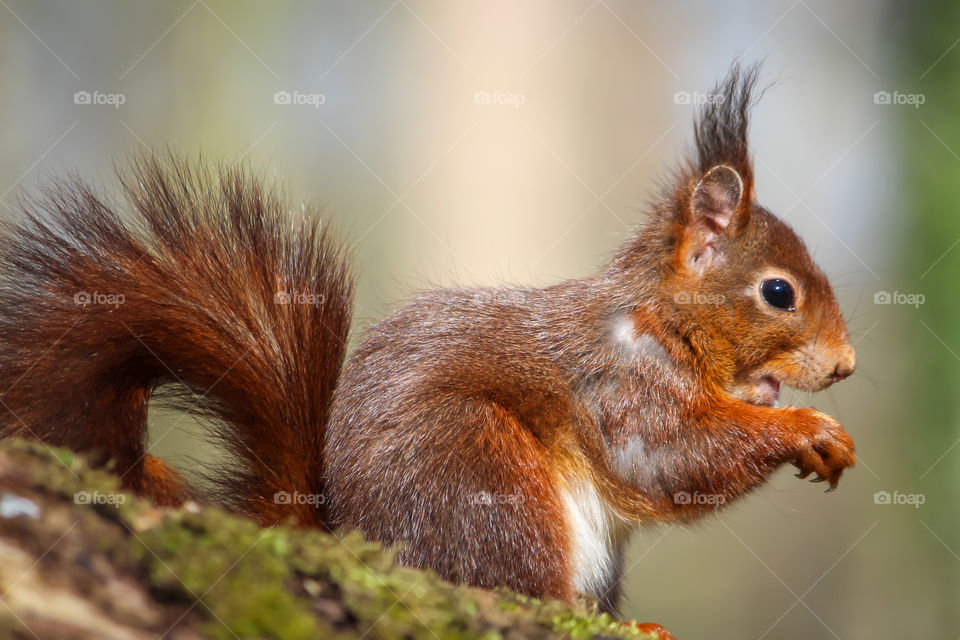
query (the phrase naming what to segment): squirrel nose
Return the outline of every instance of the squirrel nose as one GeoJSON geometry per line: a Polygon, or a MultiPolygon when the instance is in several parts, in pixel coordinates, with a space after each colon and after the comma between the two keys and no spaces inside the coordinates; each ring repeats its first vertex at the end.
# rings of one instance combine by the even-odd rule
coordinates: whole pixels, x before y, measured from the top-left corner
{"type": "Polygon", "coordinates": [[[856,366],[856,355],[852,347],[847,346],[844,350],[838,362],[835,367],[832,377],[833,382],[838,382],[848,377],[854,373],[856,366]]]}

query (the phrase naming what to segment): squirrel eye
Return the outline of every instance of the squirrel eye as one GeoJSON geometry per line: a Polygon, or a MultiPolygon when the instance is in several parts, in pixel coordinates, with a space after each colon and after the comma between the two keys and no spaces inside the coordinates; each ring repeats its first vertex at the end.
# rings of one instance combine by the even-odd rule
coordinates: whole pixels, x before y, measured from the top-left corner
{"type": "Polygon", "coordinates": [[[761,294],[764,300],[770,305],[776,308],[791,311],[795,310],[795,295],[792,286],[787,281],[777,278],[763,281],[760,288],[761,294]]]}

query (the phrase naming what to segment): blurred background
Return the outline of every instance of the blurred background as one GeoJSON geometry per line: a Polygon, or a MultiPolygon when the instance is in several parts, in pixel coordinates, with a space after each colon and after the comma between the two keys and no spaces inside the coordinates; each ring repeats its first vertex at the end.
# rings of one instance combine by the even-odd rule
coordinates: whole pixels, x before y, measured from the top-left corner
{"type": "MultiPolygon", "coordinates": [[[[856,439],[859,463],[831,496],[782,470],[766,488],[695,527],[641,530],[634,538],[627,563],[625,617],[661,622],[681,638],[948,638],[960,636],[960,393],[960,214],[960,4],[944,1],[924,3],[810,0],[765,2],[495,1],[419,2],[64,1],[0,0],[0,211],[13,216],[18,193],[70,171],[112,187],[112,163],[139,150],[167,148],[217,159],[243,158],[282,177],[293,199],[319,202],[355,244],[361,274],[355,334],[417,289],[443,284],[545,284],[593,273],[640,222],[659,179],[690,148],[693,110],[734,59],[764,60],[764,79],[773,84],[754,114],[752,133],[759,200],[799,230],[836,286],[859,354],[858,375],[820,395],[788,394],[784,402],[813,405],[836,416],[856,439]]],[[[153,450],[188,469],[205,459],[190,421],[157,410],[152,416],[153,450]]]]}

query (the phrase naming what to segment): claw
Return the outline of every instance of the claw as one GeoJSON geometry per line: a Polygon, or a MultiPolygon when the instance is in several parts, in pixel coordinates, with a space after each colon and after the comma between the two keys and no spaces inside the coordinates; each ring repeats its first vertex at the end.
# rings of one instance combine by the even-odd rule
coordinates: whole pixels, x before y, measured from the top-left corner
{"type": "Polygon", "coordinates": [[[814,483],[818,483],[826,481],[828,479],[818,474],[816,478],[810,480],[810,482],[814,483]]]}
{"type": "Polygon", "coordinates": [[[804,479],[810,475],[811,471],[802,471],[802,469],[799,473],[795,474],[795,477],[802,479],[804,479]]]}
{"type": "Polygon", "coordinates": [[[826,493],[830,493],[834,491],[837,487],[841,478],[842,474],[842,470],[833,478],[830,483],[830,487],[826,491],[826,493]]]}

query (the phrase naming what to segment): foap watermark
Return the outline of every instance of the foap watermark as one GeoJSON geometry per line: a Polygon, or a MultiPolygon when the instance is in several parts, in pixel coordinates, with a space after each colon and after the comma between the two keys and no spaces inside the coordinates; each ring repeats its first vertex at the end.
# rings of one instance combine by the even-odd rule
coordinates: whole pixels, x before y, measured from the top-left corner
{"type": "Polygon", "coordinates": [[[710,505],[719,506],[725,504],[725,496],[721,494],[704,493],[696,492],[678,491],[673,496],[674,503],[678,505],[710,505]]]}
{"type": "Polygon", "coordinates": [[[467,494],[467,500],[468,504],[480,506],[488,506],[505,504],[516,505],[523,501],[521,494],[505,494],[494,492],[479,491],[481,492],[467,494]]]}
{"type": "Polygon", "coordinates": [[[274,302],[280,305],[302,305],[319,306],[323,304],[325,300],[325,295],[311,292],[289,291],[279,291],[275,293],[274,302]]]}
{"type": "Polygon", "coordinates": [[[715,293],[691,292],[681,291],[674,294],[674,303],[684,305],[701,305],[720,306],[725,304],[726,300],[724,294],[715,293]]]}
{"type": "Polygon", "coordinates": [[[75,504],[86,505],[107,505],[118,506],[125,503],[126,499],[125,495],[121,493],[104,493],[97,491],[90,492],[84,491],[79,491],[74,494],[73,498],[75,504]]]}
{"type": "Polygon", "coordinates": [[[896,291],[892,292],[884,291],[877,291],[874,295],[874,304],[881,305],[904,305],[913,306],[917,308],[925,302],[925,295],[921,293],[908,293],[896,291]]]}
{"type": "Polygon", "coordinates": [[[279,491],[274,494],[274,503],[280,505],[320,505],[324,504],[326,500],[324,494],[314,493],[302,493],[298,491],[291,492],[283,491],[279,491]]]}
{"type": "Polygon", "coordinates": [[[73,93],[73,102],[77,105],[86,105],[109,106],[119,109],[126,101],[126,96],[122,93],[109,93],[97,91],[88,91],[83,90],[73,93]]]}
{"type": "Polygon", "coordinates": [[[903,105],[912,106],[918,108],[925,103],[926,99],[924,93],[905,93],[898,91],[878,91],[873,94],[874,104],[881,105],[903,105]]]}
{"type": "Polygon", "coordinates": [[[74,296],[74,303],[79,306],[98,305],[112,306],[116,308],[125,303],[125,295],[118,293],[107,293],[79,291],[74,296]]]}
{"type": "Polygon", "coordinates": [[[473,302],[477,304],[493,303],[506,304],[524,304],[527,300],[527,292],[523,291],[501,290],[492,289],[475,292],[473,296],[473,302]]]}
{"type": "Polygon", "coordinates": [[[327,101],[324,93],[304,93],[296,90],[292,92],[288,91],[278,91],[273,94],[273,102],[277,105],[310,106],[317,109],[327,101]]]}
{"type": "Polygon", "coordinates": [[[925,494],[919,493],[904,493],[897,491],[892,492],[884,491],[879,491],[874,494],[874,504],[881,505],[909,505],[918,508],[925,503],[926,499],[925,494]]]}
{"type": "Polygon", "coordinates": [[[474,103],[478,105],[504,105],[518,108],[526,103],[526,99],[525,94],[519,93],[510,93],[498,91],[490,91],[482,90],[474,93],[474,103]]]}
{"type": "Polygon", "coordinates": [[[697,91],[690,92],[688,91],[679,91],[673,94],[673,102],[678,105],[706,105],[719,104],[723,103],[725,99],[725,95],[721,93],[705,93],[697,91]]]}

